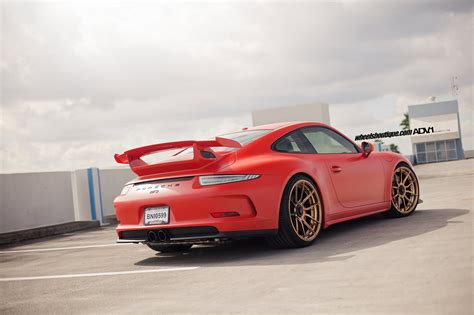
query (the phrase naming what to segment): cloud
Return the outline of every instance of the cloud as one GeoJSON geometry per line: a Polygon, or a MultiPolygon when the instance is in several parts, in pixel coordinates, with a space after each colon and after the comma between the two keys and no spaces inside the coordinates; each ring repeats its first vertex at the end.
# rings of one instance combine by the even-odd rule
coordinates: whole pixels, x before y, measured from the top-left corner
{"type": "MultiPolygon", "coordinates": [[[[222,3],[166,2],[154,3],[2,2],[1,57],[1,171],[49,170],[91,165],[108,166],[115,151],[139,145],[173,139],[206,137],[250,124],[249,112],[261,108],[323,101],[331,104],[331,118],[335,125],[351,133],[361,133],[369,119],[374,129],[397,128],[402,115],[401,106],[432,96],[446,97],[450,92],[450,77],[456,74],[461,87],[460,102],[462,116],[472,116],[473,39],[473,6],[471,1],[418,1],[374,2],[343,1],[339,2],[258,2],[222,3]]],[[[463,132],[472,139],[472,119],[463,117],[463,132]]]]}

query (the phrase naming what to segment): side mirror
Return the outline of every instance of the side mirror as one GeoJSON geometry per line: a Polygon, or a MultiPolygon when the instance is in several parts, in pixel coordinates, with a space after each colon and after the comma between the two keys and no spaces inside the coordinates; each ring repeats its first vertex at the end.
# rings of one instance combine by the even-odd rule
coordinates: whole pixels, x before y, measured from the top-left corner
{"type": "Polygon", "coordinates": [[[368,157],[370,154],[374,149],[374,147],[372,143],[367,142],[363,141],[361,145],[364,157],[368,157]]]}

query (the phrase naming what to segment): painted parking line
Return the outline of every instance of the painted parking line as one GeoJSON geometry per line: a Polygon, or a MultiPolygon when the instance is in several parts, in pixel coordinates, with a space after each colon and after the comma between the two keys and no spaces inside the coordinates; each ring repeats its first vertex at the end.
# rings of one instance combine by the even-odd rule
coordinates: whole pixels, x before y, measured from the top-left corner
{"type": "Polygon", "coordinates": [[[135,245],[131,243],[113,243],[111,244],[106,244],[86,245],[80,246],[62,247],[44,248],[32,249],[18,250],[0,251],[0,254],[21,253],[36,252],[58,251],[63,250],[83,249],[90,248],[110,247],[113,246],[118,246],[135,245]]]}
{"type": "Polygon", "coordinates": [[[139,270],[128,271],[110,272],[95,273],[73,274],[58,275],[42,276],[24,277],[4,278],[0,278],[0,282],[21,281],[39,280],[52,279],[79,278],[84,277],[94,277],[105,276],[124,275],[135,274],[164,272],[181,271],[194,270],[200,267],[180,267],[178,268],[155,269],[139,270]]]}

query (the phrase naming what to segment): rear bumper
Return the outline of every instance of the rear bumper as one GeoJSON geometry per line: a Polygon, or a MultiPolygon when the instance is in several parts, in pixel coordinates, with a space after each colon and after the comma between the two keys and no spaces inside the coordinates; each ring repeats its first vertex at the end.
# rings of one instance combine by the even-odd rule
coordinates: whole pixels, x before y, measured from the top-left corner
{"type": "Polygon", "coordinates": [[[209,226],[201,227],[173,228],[160,229],[154,228],[143,230],[130,230],[119,233],[119,238],[117,239],[117,243],[158,243],[162,244],[167,243],[177,243],[188,242],[190,243],[224,239],[233,239],[253,237],[262,237],[274,235],[279,231],[275,229],[255,230],[235,231],[219,232],[215,227],[209,226]],[[158,231],[160,230],[166,231],[169,238],[167,241],[158,241],[152,242],[148,240],[148,233],[151,231],[158,231]]]}
{"type": "Polygon", "coordinates": [[[147,183],[134,185],[127,195],[118,196],[113,203],[120,223],[116,229],[120,242],[141,242],[146,241],[146,233],[151,230],[165,230],[170,235],[170,242],[175,240],[237,237],[263,234],[258,231],[270,231],[278,229],[278,217],[281,192],[281,178],[275,176],[267,175],[255,180],[203,187],[198,184],[197,177],[170,180],[165,183],[147,183]],[[169,206],[169,224],[157,225],[144,225],[144,212],[146,207],[169,206]],[[239,216],[225,217],[212,217],[212,212],[237,212],[239,216]]]}

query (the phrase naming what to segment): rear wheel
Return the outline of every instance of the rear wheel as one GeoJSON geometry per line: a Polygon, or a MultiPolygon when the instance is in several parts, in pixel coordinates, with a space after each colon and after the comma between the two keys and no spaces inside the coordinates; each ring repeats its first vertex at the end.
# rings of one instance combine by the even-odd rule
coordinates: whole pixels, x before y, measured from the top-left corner
{"type": "Polygon", "coordinates": [[[282,199],[279,216],[279,229],[277,235],[267,238],[267,243],[273,247],[282,248],[291,248],[304,247],[312,244],[320,232],[322,224],[322,205],[320,196],[314,183],[308,177],[301,175],[297,175],[290,180],[285,189],[282,199]]]}
{"type": "Polygon", "coordinates": [[[171,252],[181,252],[189,250],[193,245],[194,244],[183,244],[167,245],[147,244],[148,247],[156,251],[164,253],[171,252]]]}
{"type": "Polygon", "coordinates": [[[418,180],[413,170],[406,165],[402,164],[395,169],[392,180],[391,195],[391,206],[390,210],[386,212],[387,216],[392,217],[404,217],[408,216],[414,212],[417,206],[419,199],[419,185],[418,180]]]}

